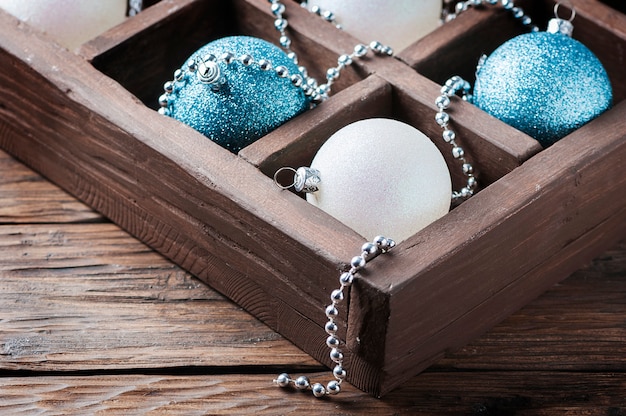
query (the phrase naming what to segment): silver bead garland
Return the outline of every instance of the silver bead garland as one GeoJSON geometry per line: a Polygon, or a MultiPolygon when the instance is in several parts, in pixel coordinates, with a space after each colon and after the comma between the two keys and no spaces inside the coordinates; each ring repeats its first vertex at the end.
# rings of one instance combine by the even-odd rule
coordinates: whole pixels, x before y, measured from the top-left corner
{"type": "MultiPolygon", "coordinates": [[[[337,66],[328,68],[326,72],[326,84],[318,84],[314,78],[308,76],[307,70],[302,65],[299,68],[307,83],[316,90],[322,101],[328,98],[332,85],[339,77],[343,69],[352,64],[355,58],[360,58],[366,55],[370,49],[374,54],[390,56],[393,56],[393,49],[377,41],[372,41],[369,45],[361,44],[357,44],[354,48],[353,52],[349,54],[343,54],[338,57],[337,66]]],[[[298,66],[298,58],[295,52],[291,48],[292,41],[287,34],[288,21],[283,15],[286,9],[285,5],[279,0],[268,0],[270,4],[270,10],[275,15],[274,27],[279,33],[279,43],[293,62],[298,66]]],[[[334,14],[329,11],[325,11],[318,8],[311,10],[330,22],[334,22],[334,14]]],[[[305,7],[307,3],[303,3],[305,7]]]]}
{"type": "Polygon", "coordinates": [[[337,307],[344,299],[344,289],[351,286],[358,271],[364,268],[367,263],[379,255],[387,252],[395,246],[395,241],[378,235],[370,242],[364,244],[361,249],[361,254],[353,257],[350,263],[351,268],[340,275],[339,280],[340,287],[332,292],[330,296],[331,303],[325,308],[325,313],[328,320],[324,327],[327,335],[326,344],[330,350],[329,354],[330,358],[335,364],[332,372],[335,379],[330,381],[325,385],[318,383],[312,384],[307,376],[300,376],[293,379],[286,373],[280,374],[273,382],[281,387],[293,386],[296,390],[311,390],[314,396],[319,398],[328,395],[337,395],[341,390],[341,384],[348,374],[343,366],[344,354],[340,347],[342,341],[336,336],[339,329],[335,320],[339,313],[337,307]]]}
{"type": "Polygon", "coordinates": [[[133,16],[137,14],[142,11],[143,7],[143,0],[129,0],[128,5],[128,16],[133,16]]]}
{"type": "Polygon", "coordinates": [[[476,189],[478,184],[475,176],[473,166],[467,161],[463,148],[456,143],[456,133],[449,127],[450,115],[443,110],[448,109],[451,103],[451,99],[457,92],[461,92],[462,98],[467,101],[471,100],[470,89],[470,83],[458,76],[454,76],[445,82],[441,89],[441,95],[437,97],[435,101],[438,111],[435,116],[435,120],[439,126],[443,128],[442,139],[452,147],[451,151],[454,158],[462,163],[462,170],[467,179],[466,185],[459,191],[453,191],[452,196],[452,203],[458,203],[472,196],[476,189]]]}
{"type": "Polygon", "coordinates": [[[212,54],[208,54],[197,59],[191,59],[187,62],[185,70],[177,69],[174,73],[173,80],[165,83],[163,87],[164,93],[159,98],[159,103],[160,107],[158,112],[163,115],[170,115],[169,107],[172,103],[172,95],[182,84],[186,83],[188,78],[194,74],[197,76],[200,81],[208,85],[214,91],[218,93],[227,82],[220,69],[219,64],[232,65],[237,62],[244,66],[250,66],[255,65],[263,71],[274,72],[278,78],[289,79],[293,86],[301,89],[312,104],[318,104],[323,100],[316,90],[307,83],[302,75],[298,74],[290,74],[287,68],[281,65],[274,67],[270,61],[265,59],[261,59],[257,60],[247,53],[236,58],[231,52],[226,52],[218,57],[212,54]]]}
{"type": "Polygon", "coordinates": [[[525,13],[521,7],[515,6],[513,0],[468,0],[464,1],[461,1],[455,4],[455,12],[447,14],[443,19],[447,22],[453,20],[460,14],[472,7],[480,7],[484,5],[493,6],[501,5],[503,9],[507,10],[526,27],[533,32],[539,31],[538,27],[532,23],[532,19],[525,13]]]}

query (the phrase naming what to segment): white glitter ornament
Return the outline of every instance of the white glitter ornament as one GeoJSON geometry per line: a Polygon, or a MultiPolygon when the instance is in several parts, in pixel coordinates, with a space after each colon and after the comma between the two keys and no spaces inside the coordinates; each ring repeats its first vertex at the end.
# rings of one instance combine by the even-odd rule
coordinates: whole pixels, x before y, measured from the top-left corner
{"type": "Polygon", "coordinates": [[[347,32],[362,41],[367,42],[375,40],[392,47],[396,51],[402,50],[439,26],[441,20],[442,4],[441,0],[396,0],[392,1],[384,0],[308,0],[309,6],[317,6],[324,10],[334,13],[336,21],[347,32]]]}
{"type": "Polygon", "coordinates": [[[123,21],[126,15],[127,5],[126,0],[40,0],[0,0],[0,7],[21,20],[42,31],[47,33],[59,43],[72,51],[83,43],[100,34],[123,21]]]}
{"type": "Polygon", "coordinates": [[[439,151],[427,136],[408,124],[389,119],[376,118],[359,121],[344,127],[331,136],[318,151],[310,167],[319,171],[321,180],[318,191],[307,194],[307,201],[323,210],[353,229],[367,239],[383,234],[397,241],[404,240],[447,213],[451,202],[451,179],[445,160],[439,151]]]}

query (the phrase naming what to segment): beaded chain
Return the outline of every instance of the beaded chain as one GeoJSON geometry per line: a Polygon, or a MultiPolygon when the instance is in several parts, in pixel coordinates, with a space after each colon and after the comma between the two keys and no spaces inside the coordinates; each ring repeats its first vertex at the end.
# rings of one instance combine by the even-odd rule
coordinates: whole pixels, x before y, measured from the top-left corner
{"type": "Polygon", "coordinates": [[[458,76],[454,76],[447,80],[441,89],[441,95],[436,98],[435,104],[439,110],[435,116],[435,120],[443,129],[442,136],[443,140],[452,146],[452,154],[454,158],[462,162],[462,169],[463,173],[467,178],[466,186],[459,191],[453,191],[452,196],[452,202],[457,203],[472,196],[477,186],[477,181],[474,172],[473,166],[466,160],[464,149],[455,142],[456,134],[449,126],[450,117],[448,113],[443,111],[449,108],[451,101],[450,97],[460,91],[462,95],[462,99],[466,101],[471,101],[470,88],[470,83],[458,76]]]}
{"type": "Polygon", "coordinates": [[[309,10],[310,12],[319,16],[324,20],[334,25],[338,29],[343,30],[342,24],[337,23],[335,14],[329,10],[325,10],[316,5],[309,7],[306,0],[300,3],[301,7],[309,10]]]}
{"type": "MultiPolygon", "coordinates": [[[[389,47],[373,40],[369,46],[364,44],[357,44],[351,54],[343,54],[338,57],[337,66],[329,68],[326,72],[326,83],[319,85],[315,79],[309,76],[305,66],[298,66],[300,73],[290,74],[287,68],[281,65],[274,67],[270,61],[265,59],[255,60],[249,53],[238,57],[228,51],[217,57],[211,53],[188,61],[184,70],[178,68],[174,73],[173,81],[168,81],[163,85],[164,93],[159,98],[159,114],[170,116],[169,108],[173,101],[172,95],[180,84],[187,81],[187,77],[195,73],[201,82],[208,84],[215,92],[219,91],[226,81],[222,75],[219,64],[221,62],[227,65],[237,62],[245,66],[257,65],[262,71],[274,71],[279,78],[288,78],[295,87],[301,89],[312,105],[316,105],[324,101],[328,98],[332,85],[339,77],[342,70],[353,63],[354,59],[364,57],[371,49],[375,54],[392,56],[393,50],[389,47]]],[[[279,42],[286,52],[289,58],[297,65],[298,61],[297,55],[290,49],[291,41],[285,32],[289,22],[283,17],[285,6],[278,0],[269,0],[272,12],[276,18],[273,25],[280,33],[279,42]]]]}
{"type": "MultiPolygon", "coordinates": [[[[322,100],[327,99],[331,89],[332,84],[338,79],[342,70],[353,63],[354,58],[360,58],[366,55],[370,49],[376,54],[389,56],[393,56],[393,49],[377,41],[372,41],[369,45],[361,44],[357,44],[351,54],[343,54],[338,57],[337,66],[329,68],[326,72],[326,84],[317,85],[316,80],[308,76],[306,68],[300,66],[299,69],[306,79],[316,90],[322,100]]],[[[279,0],[268,0],[270,4],[270,10],[275,15],[274,27],[279,33],[279,44],[283,47],[289,58],[293,60],[297,66],[298,60],[296,53],[291,48],[291,40],[287,34],[288,21],[283,15],[286,8],[284,4],[279,0]]],[[[329,11],[323,11],[316,7],[314,12],[330,22],[334,22],[334,14],[329,11]]]]}
{"type": "Polygon", "coordinates": [[[128,16],[133,16],[137,14],[142,11],[143,7],[143,0],[129,0],[128,5],[128,16]]]}
{"type": "Polygon", "coordinates": [[[226,52],[218,57],[212,54],[208,54],[204,56],[189,60],[184,69],[177,69],[174,73],[174,79],[165,83],[163,87],[165,93],[159,97],[159,113],[163,115],[170,115],[169,107],[172,103],[172,95],[177,89],[180,83],[185,83],[191,75],[195,74],[200,81],[208,85],[216,92],[220,90],[226,83],[226,79],[221,73],[219,62],[222,62],[228,66],[237,63],[247,67],[255,65],[263,71],[274,72],[278,78],[289,79],[292,85],[297,88],[300,88],[313,104],[317,104],[323,101],[322,97],[318,93],[305,79],[301,74],[290,74],[288,68],[281,65],[274,67],[270,61],[265,59],[255,60],[251,55],[247,54],[236,57],[231,52],[226,52]]]}
{"type": "Polygon", "coordinates": [[[325,330],[328,335],[326,343],[330,351],[329,355],[335,366],[332,372],[335,379],[328,382],[325,387],[321,382],[312,384],[307,376],[300,376],[293,379],[286,373],[280,374],[273,382],[281,387],[287,387],[291,385],[298,390],[311,390],[314,396],[319,398],[328,395],[337,395],[341,390],[341,385],[347,374],[343,364],[344,354],[340,348],[341,342],[337,335],[339,329],[335,320],[339,313],[337,307],[344,299],[344,289],[351,286],[358,271],[364,268],[368,262],[376,257],[389,251],[395,246],[395,241],[378,235],[370,242],[364,244],[361,249],[361,254],[353,257],[350,263],[351,267],[349,271],[342,273],[339,278],[340,287],[332,292],[330,296],[331,302],[325,309],[325,313],[328,320],[325,326],[325,330]]]}
{"type": "MultiPolygon", "coordinates": [[[[463,174],[467,177],[467,184],[459,191],[453,191],[452,196],[452,203],[456,204],[472,196],[477,188],[477,182],[474,172],[473,166],[466,160],[464,149],[456,143],[456,133],[449,127],[450,116],[445,110],[449,108],[451,102],[450,98],[460,92],[462,99],[469,102],[473,101],[470,92],[471,88],[469,82],[458,76],[453,76],[445,82],[441,89],[441,95],[437,97],[435,101],[438,111],[435,116],[435,120],[443,129],[442,136],[443,140],[452,146],[452,153],[453,157],[461,162],[463,174]]],[[[520,20],[522,24],[532,32],[536,32],[539,30],[537,26],[533,24],[531,18],[524,12],[522,8],[515,6],[513,0],[467,0],[456,3],[455,8],[455,13],[451,13],[444,17],[446,22],[453,20],[460,14],[466,11],[471,7],[479,7],[485,5],[495,6],[499,3],[505,10],[509,10],[515,18],[520,20]]],[[[480,57],[477,67],[477,72],[487,57],[484,55],[480,57]]]]}
{"type": "Polygon", "coordinates": [[[510,11],[515,18],[520,20],[520,21],[524,26],[529,28],[530,31],[535,32],[539,31],[538,27],[532,23],[532,19],[525,13],[521,7],[515,6],[513,0],[468,0],[455,3],[455,13],[449,13],[443,18],[447,22],[453,20],[460,14],[466,11],[471,7],[479,7],[485,5],[497,6],[499,2],[505,10],[510,11]]]}

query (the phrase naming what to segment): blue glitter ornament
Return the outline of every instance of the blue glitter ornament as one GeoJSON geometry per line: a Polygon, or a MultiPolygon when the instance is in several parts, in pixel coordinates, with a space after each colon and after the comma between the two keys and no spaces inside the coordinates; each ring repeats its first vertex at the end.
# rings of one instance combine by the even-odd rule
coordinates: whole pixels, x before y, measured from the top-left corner
{"type": "Polygon", "coordinates": [[[260,39],[244,36],[233,36],[216,40],[204,46],[190,56],[185,65],[175,73],[175,80],[165,85],[166,94],[161,97],[162,112],[190,126],[223,147],[235,153],[310,107],[310,101],[293,77],[301,77],[298,67],[279,47],[260,39]]]}
{"type": "Polygon", "coordinates": [[[542,146],[547,147],[599,115],[610,107],[612,102],[612,89],[607,73],[596,56],[580,42],[571,38],[572,27],[571,22],[556,18],[551,20],[547,32],[535,32],[518,36],[501,45],[487,58],[482,58],[476,73],[473,103],[486,112],[538,140],[542,146]]]}

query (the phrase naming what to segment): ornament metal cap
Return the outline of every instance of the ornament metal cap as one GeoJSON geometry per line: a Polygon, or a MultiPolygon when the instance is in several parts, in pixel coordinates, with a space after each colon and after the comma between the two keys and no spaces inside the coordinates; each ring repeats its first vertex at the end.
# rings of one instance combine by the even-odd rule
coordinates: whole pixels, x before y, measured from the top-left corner
{"type": "Polygon", "coordinates": [[[545,30],[549,33],[559,33],[567,36],[572,37],[573,31],[573,26],[572,22],[576,14],[575,9],[570,6],[571,13],[570,18],[566,20],[559,17],[558,13],[559,7],[562,3],[557,2],[554,7],[554,12],[555,18],[551,19],[548,23],[547,30],[545,30]]]}

